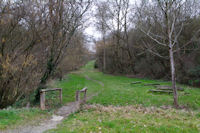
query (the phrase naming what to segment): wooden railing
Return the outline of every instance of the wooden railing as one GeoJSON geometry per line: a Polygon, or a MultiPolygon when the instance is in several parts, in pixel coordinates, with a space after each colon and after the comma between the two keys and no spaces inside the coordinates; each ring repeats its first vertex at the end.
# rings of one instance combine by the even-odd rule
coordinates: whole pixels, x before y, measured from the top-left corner
{"type": "Polygon", "coordinates": [[[45,92],[52,91],[59,91],[59,95],[60,103],[62,103],[62,88],[54,88],[52,89],[44,89],[40,90],[40,108],[43,110],[45,110],[45,92]]]}
{"type": "MultiPolygon", "coordinates": [[[[54,88],[52,89],[44,89],[40,90],[40,108],[43,110],[45,110],[45,93],[49,91],[59,91],[60,104],[61,102],[62,104],[62,88],[54,88]]],[[[86,103],[87,98],[86,95],[87,91],[87,87],[86,87],[81,90],[77,90],[76,93],[76,101],[78,104],[78,105],[86,103]],[[83,99],[81,99],[81,93],[85,94],[83,95],[83,99]]]]}
{"type": "Polygon", "coordinates": [[[86,87],[81,90],[76,91],[76,101],[82,103],[82,104],[86,103],[86,97],[87,99],[86,95],[87,91],[87,87],[86,87]],[[84,93],[84,96],[82,100],[81,99],[81,93],[84,93]]]}

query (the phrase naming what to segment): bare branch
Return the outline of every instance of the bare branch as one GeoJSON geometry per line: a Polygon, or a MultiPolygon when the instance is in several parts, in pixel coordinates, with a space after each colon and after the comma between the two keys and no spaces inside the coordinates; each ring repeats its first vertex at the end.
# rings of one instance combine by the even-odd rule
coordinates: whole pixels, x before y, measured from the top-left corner
{"type": "Polygon", "coordinates": [[[175,39],[172,45],[172,47],[176,44],[177,40],[181,33],[183,28],[183,24],[182,22],[181,28],[178,33],[175,37],[175,39]]]}
{"type": "Polygon", "coordinates": [[[152,54],[164,59],[168,59],[170,58],[160,55],[158,52],[151,50],[156,47],[154,46],[151,47],[147,46],[147,45],[143,40],[142,43],[143,43],[145,47],[145,51],[144,51],[136,55],[139,56],[147,52],[153,53],[152,54]]]}
{"type": "Polygon", "coordinates": [[[175,27],[175,23],[176,19],[175,13],[173,13],[173,19],[172,26],[170,30],[169,36],[171,37],[172,36],[172,32],[173,33],[175,28],[173,27],[175,27]]]}
{"type": "MultiPolygon", "coordinates": [[[[176,50],[173,51],[174,53],[181,50],[183,48],[187,46],[193,42],[193,38],[190,39],[190,40],[181,47],[176,50]]],[[[198,29],[194,36],[198,34],[200,32],[200,28],[199,31],[198,29]]]]}
{"type": "Polygon", "coordinates": [[[150,38],[156,42],[158,44],[163,46],[167,46],[167,45],[159,41],[155,38],[150,35],[149,32],[145,32],[143,29],[139,28],[140,30],[141,31],[145,34],[150,38]]]}

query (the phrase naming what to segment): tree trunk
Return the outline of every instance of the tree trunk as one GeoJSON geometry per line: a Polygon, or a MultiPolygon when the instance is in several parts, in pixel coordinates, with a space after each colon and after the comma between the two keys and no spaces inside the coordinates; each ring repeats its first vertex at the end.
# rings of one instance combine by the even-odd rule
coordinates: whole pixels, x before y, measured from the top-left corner
{"type": "Polygon", "coordinates": [[[45,88],[46,82],[52,73],[55,69],[55,63],[53,61],[53,57],[51,57],[47,64],[47,67],[45,72],[42,77],[39,85],[36,91],[35,100],[34,99],[35,103],[38,103],[40,100],[40,90],[45,88]]]}
{"type": "Polygon", "coordinates": [[[106,50],[104,46],[104,53],[103,57],[104,55],[103,60],[104,63],[103,64],[104,66],[103,67],[104,73],[106,70],[106,50]]]}
{"type": "Polygon", "coordinates": [[[170,61],[171,71],[171,75],[172,85],[173,91],[174,105],[177,109],[178,107],[178,97],[176,85],[175,69],[174,58],[173,50],[171,46],[170,47],[169,51],[170,57],[170,61]]]}
{"type": "Polygon", "coordinates": [[[105,34],[104,32],[103,39],[103,44],[104,46],[103,45],[104,49],[103,53],[104,51],[103,56],[103,70],[105,73],[106,69],[106,49],[105,42],[106,44],[105,39],[105,34]]]}

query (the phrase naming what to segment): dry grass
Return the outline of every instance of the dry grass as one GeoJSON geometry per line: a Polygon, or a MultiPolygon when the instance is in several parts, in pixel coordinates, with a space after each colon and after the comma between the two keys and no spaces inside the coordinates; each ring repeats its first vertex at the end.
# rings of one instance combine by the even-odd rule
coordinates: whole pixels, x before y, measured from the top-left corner
{"type": "Polygon", "coordinates": [[[60,132],[58,133],[70,132],[77,133],[81,132],[92,133],[105,133],[103,132],[115,133],[119,132],[120,133],[138,132],[157,133],[163,132],[170,133],[168,132],[179,133],[185,133],[189,132],[196,133],[200,132],[200,117],[198,112],[194,111],[189,111],[184,109],[178,110],[172,108],[164,109],[156,107],[144,107],[140,105],[134,106],[133,105],[127,106],[114,106],[110,105],[108,106],[104,106],[96,104],[91,105],[85,105],[82,111],[73,115],[71,115],[68,119],[64,120],[62,124],[58,126],[58,129],[52,130],[48,133],[55,133],[60,132]]]}

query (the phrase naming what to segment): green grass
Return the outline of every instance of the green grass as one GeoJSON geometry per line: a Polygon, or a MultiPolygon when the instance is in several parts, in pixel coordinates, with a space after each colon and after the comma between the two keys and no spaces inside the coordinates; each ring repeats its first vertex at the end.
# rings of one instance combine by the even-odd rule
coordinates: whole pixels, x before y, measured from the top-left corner
{"type": "MultiPolygon", "coordinates": [[[[67,103],[75,101],[75,94],[77,90],[80,90],[84,88],[85,87],[89,88],[88,89],[88,93],[86,94],[91,95],[93,94],[101,89],[101,86],[97,83],[90,80],[87,80],[84,75],[81,75],[74,73],[71,74],[68,74],[68,75],[64,80],[56,82],[54,85],[54,87],[58,87],[63,89],[63,104],[67,104],[67,103]]],[[[49,99],[53,99],[51,98],[55,95],[52,95],[52,97],[49,97],[49,99]]],[[[47,92],[47,97],[48,97],[48,93],[47,92]]]]}
{"type": "Polygon", "coordinates": [[[25,125],[23,124],[31,123],[29,122],[35,120],[44,119],[48,117],[48,116],[46,111],[42,111],[38,109],[34,108],[30,109],[18,109],[10,108],[12,109],[0,110],[0,130],[8,129],[13,128],[20,125],[25,125]]]}
{"type": "MultiPolygon", "coordinates": [[[[18,109],[14,108],[6,110],[0,110],[0,130],[4,130],[10,128],[14,128],[14,127],[22,125],[30,121],[34,121],[37,119],[43,118],[47,118],[52,112],[56,110],[56,108],[60,107],[58,96],[59,96],[58,92],[47,92],[46,95],[46,106],[47,110],[46,111],[42,111],[39,109],[34,108],[28,109],[18,109]]],[[[63,105],[73,101],[75,101],[75,93],[76,91],[81,89],[86,86],[88,87],[89,91],[88,90],[88,95],[91,95],[101,89],[99,84],[92,82],[94,81],[86,80],[84,75],[79,75],[78,73],[74,73],[70,74],[67,75],[64,80],[60,81],[52,81],[54,82],[49,85],[50,88],[53,87],[57,88],[55,87],[63,88],[63,105]]]]}
{"type": "Polygon", "coordinates": [[[149,133],[199,133],[200,129],[200,119],[199,114],[195,113],[192,114],[188,112],[185,112],[172,109],[163,110],[158,108],[146,108],[139,106],[125,106],[121,107],[107,106],[108,107],[101,106],[97,106],[91,105],[93,106],[85,106],[82,111],[75,114],[70,115],[70,117],[64,120],[62,124],[59,125],[57,129],[50,130],[48,133],[106,133],[142,133],[140,132],[149,133]]]}
{"type": "MultiPolygon", "coordinates": [[[[105,76],[101,74],[99,74],[99,76],[92,74],[90,76],[98,80],[100,80],[105,84],[104,91],[101,92],[98,97],[96,97],[89,103],[97,103],[105,105],[126,105],[126,104],[130,105],[141,104],[144,106],[157,106],[168,105],[172,105],[173,101],[172,95],[159,95],[153,94],[148,92],[149,89],[155,89],[155,87],[153,86],[145,86],[142,84],[137,84],[133,85],[129,83],[136,81],[141,81],[144,83],[159,83],[162,85],[170,85],[170,83],[168,82],[158,81],[152,80],[132,79],[124,77],[107,75],[105,76]]],[[[186,91],[184,92],[179,92],[179,103],[186,106],[190,108],[197,109],[200,107],[200,90],[198,89],[191,89],[188,87],[184,87],[186,91]],[[185,93],[186,92],[190,93],[186,95],[185,94],[185,93]]]]}
{"type": "MultiPolygon", "coordinates": [[[[63,88],[63,105],[73,101],[75,101],[75,94],[76,90],[80,90],[84,87],[88,87],[88,96],[92,95],[98,92],[98,96],[95,96],[87,102],[95,106],[98,104],[103,106],[86,109],[67,118],[63,122],[58,128],[49,132],[58,132],[62,133],[71,132],[97,132],[101,129],[102,132],[182,132],[199,132],[200,106],[200,89],[182,85],[178,85],[185,89],[184,92],[179,92],[179,104],[184,105],[187,109],[192,110],[192,113],[184,112],[181,110],[176,112],[175,109],[161,110],[162,113],[144,113],[146,109],[153,107],[157,110],[161,106],[172,106],[174,96],[166,94],[154,94],[147,91],[150,89],[154,89],[154,86],[144,86],[145,83],[159,83],[163,85],[171,85],[171,83],[166,81],[145,79],[129,78],[121,76],[115,76],[104,74],[93,68],[94,64],[94,61],[90,62],[78,71],[73,72],[69,74],[61,81],[54,81],[48,87],[56,87],[63,88]],[[142,81],[142,84],[131,85],[130,83],[136,81],[142,81]],[[127,112],[122,112],[123,108],[130,108],[127,112]],[[101,108],[108,108],[108,111],[101,111],[101,108]],[[112,112],[113,108],[117,108],[117,112],[112,112]],[[141,112],[134,108],[141,107],[141,112]],[[126,118],[123,116],[127,114],[131,114],[126,118]],[[104,83],[103,87],[99,82],[104,83]],[[102,122],[98,122],[101,117],[102,122]]],[[[43,115],[38,109],[29,110],[21,109],[13,109],[9,110],[0,110],[0,130],[8,128],[11,125],[19,125],[25,123],[43,115]]],[[[52,109],[51,104],[59,104],[58,95],[57,93],[46,93],[47,103],[51,111],[52,109]]],[[[48,113],[44,111],[44,117],[48,115],[48,113]]]]}
{"type": "MultiPolygon", "coordinates": [[[[75,90],[80,89],[87,85],[89,94],[99,91],[99,96],[95,97],[88,102],[91,104],[113,105],[117,106],[128,105],[133,105],[140,104],[147,107],[150,106],[155,106],[159,107],[165,105],[172,105],[173,101],[173,95],[154,94],[147,91],[150,89],[154,89],[154,86],[144,86],[145,83],[159,83],[162,85],[171,85],[171,83],[169,82],[157,80],[141,79],[133,78],[129,78],[121,76],[115,76],[103,74],[102,72],[99,72],[93,68],[94,62],[90,62],[79,71],[75,73],[70,74],[67,79],[58,83],[58,85],[64,89],[63,93],[65,102],[74,101],[75,90]],[[104,85],[103,87],[96,82],[89,80],[85,79],[85,74],[92,79],[102,82],[104,85]],[[142,81],[142,84],[137,84],[133,85],[129,83],[134,82],[135,81],[142,81]]],[[[187,107],[195,110],[200,108],[200,89],[197,88],[195,89],[189,86],[179,85],[186,90],[183,92],[179,92],[179,101],[180,105],[183,105],[187,107]]]]}
{"type": "Polygon", "coordinates": [[[69,103],[73,99],[75,94],[75,90],[80,89],[86,86],[88,87],[89,95],[93,93],[98,91],[99,95],[94,97],[87,102],[93,106],[87,106],[81,111],[74,114],[67,118],[59,125],[57,129],[51,130],[47,133],[69,133],[67,132],[75,133],[84,132],[88,133],[93,132],[109,132],[114,133],[143,132],[150,133],[148,132],[158,133],[162,132],[171,133],[185,133],[189,132],[192,133],[196,133],[200,132],[200,111],[199,113],[200,105],[200,89],[187,86],[183,85],[178,85],[185,89],[184,92],[179,92],[179,103],[188,109],[193,111],[190,112],[181,110],[176,110],[172,108],[168,109],[162,109],[158,107],[163,106],[167,106],[172,107],[173,99],[173,95],[163,94],[153,94],[148,92],[149,89],[154,89],[154,86],[144,86],[145,83],[159,83],[162,85],[171,85],[171,83],[165,81],[144,79],[130,78],[125,77],[121,76],[117,76],[107,75],[94,69],[93,68],[94,62],[90,62],[79,71],[70,74],[67,79],[56,84],[64,89],[63,94],[65,98],[64,101],[69,103]],[[132,85],[130,83],[135,81],[142,81],[142,84],[138,84],[132,85]],[[103,82],[104,86],[101,86],[97,81],[103,82]],[[93,80],[89,80],[85,78],[86,75],[93,80]],[[184,93],[189,93],[187,95],[184,93]]]}
{"type": "MultiPolygon", "coordinates": [[[[87,103],[93,104],[112,105],[118,106],[125,105],[133,105],[140,104],[147,107],[150,106],[155,106],[159,107],[165,105],[172,105],[173,101],[173,95],[154,94],[147,91],[150,89],[155,89],[155,86],[144,86],[144,84],[149,83],[158,83],[162,85],[171,85],[171,83],[166,81],[156,80],[145,79],[129,78],[121,76],[115,76],[104,74],[98,71],[93,68],[94,62],[92,61],[78,71],[70,74],[62,81],[57,81],[54,85],[54,87],[58,87],[63,88],[63,98],[64,104],[75,100],[75,94],[76,90],[82,89],[84,87],[88,87],[88,96],[96,92],[100,92],[97,98],[96,96],[87,103]],[[129,84],[135,81],[142,81],[142,84],[129,84]],[[92,80],[96,80],[101,82],[105,85],[103,87],[98,83],[92,80]],[[90,78],[91,80],[86,79],[86,75],[90,78]]],[[[200,109],[200,89],[197,88],[195,89],[189,86],[179,85],[186,90],[183,92],[179,92],[179,102],[180,104],[192,109],[200,109]]]]}

